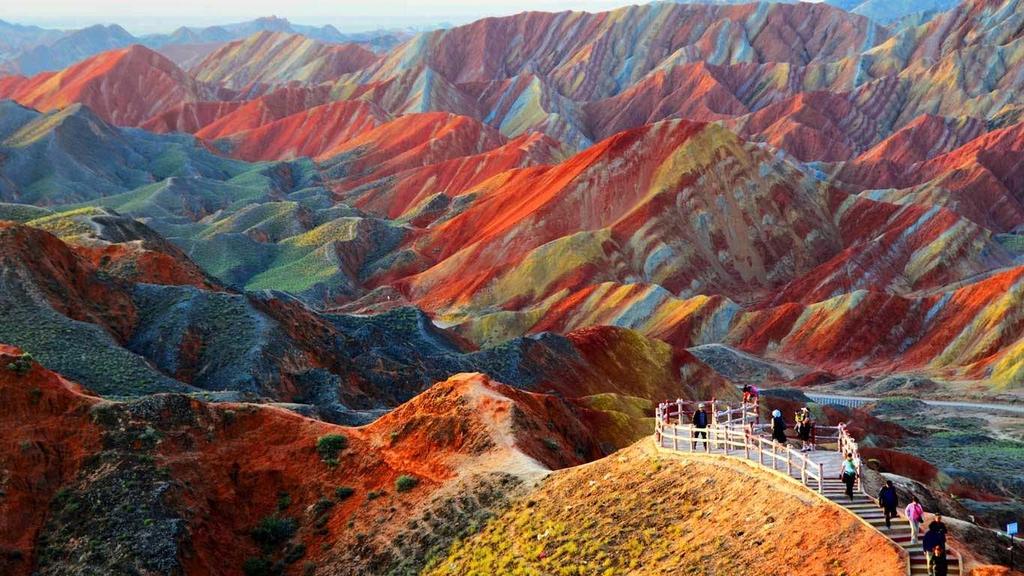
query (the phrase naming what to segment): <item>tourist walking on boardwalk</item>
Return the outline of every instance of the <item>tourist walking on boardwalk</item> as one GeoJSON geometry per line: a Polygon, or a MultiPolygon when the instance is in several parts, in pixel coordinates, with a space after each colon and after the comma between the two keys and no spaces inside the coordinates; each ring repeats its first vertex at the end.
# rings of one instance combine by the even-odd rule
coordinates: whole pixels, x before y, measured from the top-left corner
{"type": "Polygon", "coordinates": [[[929,567],[931,566],[931,559],[936,549],[945,551],[946,539],[946,535],[944,531],[933,523],[929,527],[922,540],[922,548],[926,555],[929,567]]]}
{"type": "Polygon", "coordinates": [[[707,428],[709,421],[708,415],[705,410],[705,406],[702,402],[692,416],[692,424],[696,429],[693,434],[691,445],[691,450],[695,450],[698,437],[702,437],[705,451],[708,447],[707,440],[707,432],[703,429],[707,428]]]}
{"type": "Polygon", "coordinates": [[[948,531],[947,527],[942,520],[941,514],[934,514],[932,522],[928,526],[929,530],[935,530],[941,533],[943,537],[943,543],[944,545],[946,535],[948,531]]]}
{"type": "Polygon", "coordinates": [[[842,464],[841,473],[840,477],[846,488],[845,493],[852,501],[854,497],[853,490],[857,475],[857,468],[852,454],[848,453],[842,464]]]}
{"type": "Polygon", "coordinates": [[[918,497],[914,496],[905,509],[905,513],[910,524],[911,532],[911,544],[917,544],[920,531],[924,518],[924,513],[923,508],[920,503],[918,497]]]}
{"type": "Polygon", "coordinates": [[[942,546],[936,546],[932,549],[932,553],[928,558],[927,568],[930,576],[948,576],[948,561],[945,550],[942,546]]]}
{"type": "Polygon", "coordinates": [[[887,480],[885,484],[880,490],[878,496],[878,500],[879,506],[883,509],[886,526],[887,529],[891,529],[891,519],[898,516],[897,510],[898,508],[898,494],[891,480],[887,480]]]}
{"type": "Polygon", "coordinates": [[[785,445],[786,439],[785,431],[787,426],[783,418],[780,410],[774,410],[772,414],[772,439],[779,444],[785,445]]]}

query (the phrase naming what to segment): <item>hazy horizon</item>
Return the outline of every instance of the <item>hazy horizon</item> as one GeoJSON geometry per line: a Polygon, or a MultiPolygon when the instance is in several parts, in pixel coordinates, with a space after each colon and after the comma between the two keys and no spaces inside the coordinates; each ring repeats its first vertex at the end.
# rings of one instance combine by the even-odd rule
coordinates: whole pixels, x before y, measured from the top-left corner
{"type": "Polygon", "coordinates": [[[461,0],[435,0],[419,1],[381,0],[371,3],[356,3],[342,2],[330,5],[302,0],[286,4],[273,0],[211,2],[204,0],[178,0],[172,3],[156,5],[141,5],[123,0],[96,0],[85,6],[80,2],[69,0],[43,0],[39,2],[14,6],[0,6],[0,19],[10,23],[61,29],[76,29],[98,24],[118,24],[134,34],[168,33],[182,26],[197,27],[235,23],[271,16],[285,18],[294,24],[320,26],[331,24],[345,33],[381,29],[434,27],[444,24],[458,25],[484,17],[508,15],[530,10],[549,11],[577,10],[600,11],[644,2],[630,2],[626,0],[524,0],[516,3],[501,1],[488,5],[461,0]]]}

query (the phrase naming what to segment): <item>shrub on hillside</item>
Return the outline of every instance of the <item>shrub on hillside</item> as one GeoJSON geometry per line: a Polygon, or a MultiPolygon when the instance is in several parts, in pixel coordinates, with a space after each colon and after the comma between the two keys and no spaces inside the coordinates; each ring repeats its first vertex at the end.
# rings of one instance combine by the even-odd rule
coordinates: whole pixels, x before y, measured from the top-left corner
{"type": "Polygon", "coordinates": [[[290,518],[274,516],[268,516],[263,518],[257,526],[252,530],[251,535],[254,541],[262,548],[266,550],[273,549],[279,546],[289,539],[295,532],[297,528],[296,520],[290,518]]]}
{"type": "Polygon", "coordinates": [[[341,486],[336,488],[334,492],[336,497],[338,501],[344,500],[352,496],[355,492],[354,488],[346,486],[341,486]]]}
{"type": "Polygon", "coordinates": [[[322,460],[332,467],[337,466],[338,462],[338,456],[348,445],[347,437],[340,434],[330,434],[318,438],[316,448],[322,460]]]}
{"type": "Polygon", "coordinates": [[[34,361],[33,357],[29,353],[24,353],[8,364],[7,369],[20,376],[26,375],[32,368],[34,361]]]}
{"type": "Polygon", "coordinates": [[[293,564],[305,556],[306,550],[305,544],[301,543],[297,543],[286,548],[282,560],[286,564],[293,564]]]}
{"type": "Polygon", "coordinates": [[[313,504],[312,513],[314,517],[323,516],[335,506],[335,502],[327,498],[320,498],[313,504]]]}
{"type": "Polygon", "coordinates": [[[395,487],[397,492],[406,492],[413,489],[419,484],[419,480],[415,476],[409,475],[400,475],[395,482],[395,487]]]}
{"type": "Polygon", "coordinates": [[[247,576],[273,576],[274,572],[272,563],[267,559],[263,557],[251,557],[246,559],[243,565],[243,573],[247,576]]]}

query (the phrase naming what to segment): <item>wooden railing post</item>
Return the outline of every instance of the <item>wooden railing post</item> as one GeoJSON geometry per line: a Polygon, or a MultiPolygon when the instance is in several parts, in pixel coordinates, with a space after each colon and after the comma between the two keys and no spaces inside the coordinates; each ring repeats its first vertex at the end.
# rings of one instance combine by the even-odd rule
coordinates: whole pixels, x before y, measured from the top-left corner
{"type": "Polygon", "coordinates": [[[807,483],[807,460],[805,457],[801,462],[801,481],[805,486],[807,483]]]}
{"type": "Polygon", "coordinates": [[[817,463],[818,469],[818,489],[819,493],[823,493],[823,463],[817,463]]]}
{"type": "Polygon", "coordinates": [[[792,455],[787,447],[785,450],[786,455],[787,471],[787,475],[792,476],[792,455]]]}
{"type": "Polygon", "coordinates": [[[682,399],[677,399],[676,403],[677,409],[677,414],[678,422],[681,426],[683,423],[683,413],[684,415],[683,408],[682,399]]]}

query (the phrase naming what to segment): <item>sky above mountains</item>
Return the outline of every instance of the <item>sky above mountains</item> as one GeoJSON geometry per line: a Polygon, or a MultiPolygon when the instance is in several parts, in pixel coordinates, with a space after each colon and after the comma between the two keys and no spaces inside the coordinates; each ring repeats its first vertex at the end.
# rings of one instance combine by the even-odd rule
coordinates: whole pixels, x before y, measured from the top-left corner
{"type": "Polygon", "coordinates": [[[178,0],[166,3],[142,2],[131,0],[93,0],[87,3],[76,0],[40,0],[32,3],[0,3],[0,19],[17,23],[60,28],[78,28],[98,23],[118,23],[134,33],[168,32],[179,26],[204,26],[251,19],[272,14],[297,22],[321,25],[331,24],[344,31],[435,25],[444,22],[457,24],[488,16],[501,16],[529,10],[557,11],[564,10],[601,11],[627,4],[624,0],[500,0],[484,3],[474,0],[377,0],[373,2],[346,0],[323,2],[316,0],[295,0],[285,3],[275,0],[178,0]]]}

